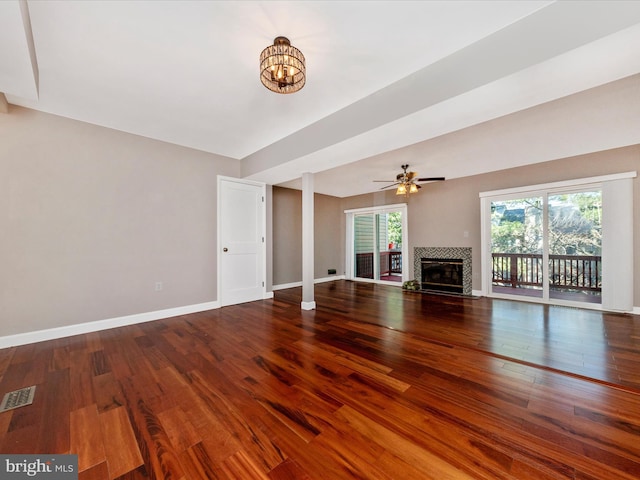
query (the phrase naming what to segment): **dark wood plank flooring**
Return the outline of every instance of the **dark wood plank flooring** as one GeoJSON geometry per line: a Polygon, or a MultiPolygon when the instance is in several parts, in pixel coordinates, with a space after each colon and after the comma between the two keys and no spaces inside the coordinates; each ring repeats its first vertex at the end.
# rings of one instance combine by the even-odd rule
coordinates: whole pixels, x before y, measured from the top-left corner
{"type": "Polygon", "coordinates": [[[276,291],[275,299],[30,345],[0,350],[0,393],[35,384],[38,388],[34,404],[0,414],[0,453],[74,453],[79,455],[80,479],[439,479],[640,479],[640,317],[499,300],[463,298],[403,292],[397,287],[339,281],[316,286],[316,311],[300,311],[301,289],[276,291]]]}

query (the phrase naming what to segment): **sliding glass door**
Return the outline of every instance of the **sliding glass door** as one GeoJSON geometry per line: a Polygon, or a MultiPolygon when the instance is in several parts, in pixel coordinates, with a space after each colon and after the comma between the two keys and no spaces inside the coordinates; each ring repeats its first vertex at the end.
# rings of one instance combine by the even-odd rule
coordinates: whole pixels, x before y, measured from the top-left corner
{"type": "Polygon", "coordinates": [[[509,295],[576,302],[601,303],[602,277],[602,232],[602,192],[597,187],[584,190],[574,191],[545,192],[539,195],[506,199],[494,199],[490,200],[491,218],[490,230],[491,246],[491,294],[509,295]]]}
{"type": "Polygon", "coordinates": [[[628,226],[633,220],[633,190],[632,179],[636,177],[636,171],[617,174],[481,193],[482,231],[482,265],[483,293],[488,296],[525,299],[555,304],[589,306],[608,310],[629,311],[633,309],[633,236],[628,226]]]}
{"type": "Polygon", "coordinates": [[[348,278],[397,284],[401,284],[406,274],[403,258],[407,258],[403,251],[406,235],[406,207],[402,205],[346,211],[347,217],[347,235],[348,239],[347,252],[348,278]]]}

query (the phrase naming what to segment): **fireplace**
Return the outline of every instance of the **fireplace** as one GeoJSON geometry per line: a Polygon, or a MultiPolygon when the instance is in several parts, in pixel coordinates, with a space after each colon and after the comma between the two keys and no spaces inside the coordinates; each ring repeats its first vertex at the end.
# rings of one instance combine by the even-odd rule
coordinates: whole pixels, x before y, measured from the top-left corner
{"type": "Polygon", "coordinates": [[[445,258],[421,258],[421,288],[424,290],[433,290],[437,291],[458,293],[462,294],[464,290],[463,276],[463,259],[445,258]]]}
{"type": "MultiPolygon", "coordinates": [[[[458,270],[455,275],[458,281],[462,283],[462,288],[448,285],[446,290],[440,289],[440,291],[447,292],[469,296],[473,296],[472,283],[472,251],[471,247],[414,247],[413,263],[414,267],[414,278],[421,284],[421,288],[425,289],[421,282],[423,282],[422,261],[428,259],[438,262],[447,262],[452,261],[456,263],[462,262],[462,271],[458,270]]],[[[432,285],[427,288],[432,291],[436,291],[436,286],[432,285]]],[[[451,274],[448,278],[452,279],[455,274],[451,274]]],[[[441,278],[448,276],[441,273],[441,278]]],[[[443,282],[431,282],[434,283],[445,283],[443,282]]]]}

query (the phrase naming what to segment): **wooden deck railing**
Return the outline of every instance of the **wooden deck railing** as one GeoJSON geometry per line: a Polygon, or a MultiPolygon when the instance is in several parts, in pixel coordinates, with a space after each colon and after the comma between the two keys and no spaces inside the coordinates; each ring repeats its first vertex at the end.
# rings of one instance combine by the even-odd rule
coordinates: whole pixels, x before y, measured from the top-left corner
{"type": "MultiPolygon", "coordinates": [[[[402,275],[402,253],[393,251],[380,252],[380,276],[394,274],[402,275]]],[[[373,252],[356,254],[356,277],[361,278],[373,278],[374,269],[373,268],[373,252]]]]}
{"type": "MultiPolygon", "coordinates": [[[[549,281],[551,287],[563,288],[584,291],[600,292],[602,286],[601,281],[602,271],[601,256],[571,255],[549,255],[549,281]]],[[[492,253],[493,283],[514,288],[532,286],[542,286],[543,274],[543,254],[522,254],[492,253]]]]}

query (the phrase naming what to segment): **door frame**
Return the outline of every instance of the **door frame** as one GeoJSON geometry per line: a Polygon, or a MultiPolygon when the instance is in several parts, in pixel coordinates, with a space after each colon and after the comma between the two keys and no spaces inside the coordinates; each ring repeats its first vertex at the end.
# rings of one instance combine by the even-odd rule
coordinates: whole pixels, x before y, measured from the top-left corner
{"type": "Polygon", "coordinates": [[[261,260],[257,266],[262,272],[262,299],[271,298],[272,295],[267,295],[267,250],[266,245],[267,241],[266,228],[266,183],[248,180],[232,177],[217,175],[217,180],[216,231],[216,262],[217,278],[216,293],[217,301],[222,307],[222,298],[221,294],[222,290],[222,264],[221,260],[222,254],[222,226],[221,222],[222,188],[221,189],[222,182],[230,182],[259,187],[261,189],[262,201],[261,205],[262,225],[261,225],[263,241],[261,245],[261,260]]]}
{"type": "MultiPolygon", "coordinates": [[[[345,210],[346,234],[346,238],[345,279],[373,283],[377,283],[395,286],[400,286],[409,279],[409,250],[408,211],[406,202],[400,204],[386,205],[374,207],[369,207],[345,210]],[[379,214],[388,213],[401,211],[402,219],[402,282],[393,282],[375,279],[368,279],[355,276],[354,271],[355,250],[354,241],[354,218],[356,214],[379,214]]],[[[374,262],[376,257],[374,253],[374,262]]]]}

